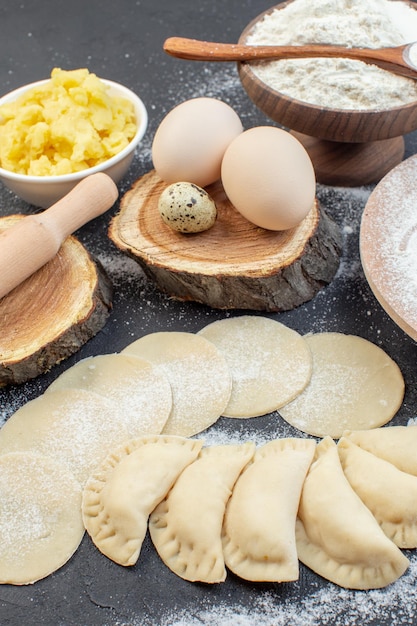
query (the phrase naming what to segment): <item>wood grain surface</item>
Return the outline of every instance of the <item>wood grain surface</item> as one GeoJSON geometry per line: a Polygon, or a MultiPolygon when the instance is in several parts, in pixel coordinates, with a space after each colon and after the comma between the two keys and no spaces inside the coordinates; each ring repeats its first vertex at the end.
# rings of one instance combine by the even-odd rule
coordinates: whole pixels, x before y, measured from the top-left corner
{"type": "Polygon", "coordinates": [[[218,214],[216,222],[212,228],[202,233],[184,235],[173,230],[163,223],[158,210],[158,198],[167,185],[152,170],[137,181],[121,200],[120,210],[110,224],[109,235],[116,245],[138,261],[149,278],[153,280],[161,291],[181,300],[193,300],[217,308],[234,308],[275,311],[291,309],[312,298],[324,285],[329,283],[337,270],[341,246],[339,228],[320,210],[317,200],[304,221],[295,228],[284,231],[270,231],[257,227],[240,215],[228,200],[220,181],[206,188],[216,204],[218,214]]]}
{"type": "MultiPolygon", "coordinates": [[[[103,269],[90,255],[83,245],[75,237],[71,236],[64,241],[56,256],[0,300],[0,386],[24,382],[43,373],[75,352],[104,326],[111,306],[112,287],[103,269]]],[[[0,232],[17,221],[22,216],[15,215],[0,218],[0,232]]]]}

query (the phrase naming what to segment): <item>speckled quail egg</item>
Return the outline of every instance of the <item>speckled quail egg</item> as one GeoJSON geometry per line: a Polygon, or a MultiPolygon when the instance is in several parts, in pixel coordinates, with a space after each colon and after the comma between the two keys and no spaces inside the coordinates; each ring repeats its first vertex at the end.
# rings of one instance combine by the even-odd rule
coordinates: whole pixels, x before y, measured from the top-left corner
{"type": "Polygon", "coordinates": [[[197,233],[207,230],[212,227],[215,222],[217,215],[217,209],[214,201],[208,193],[202,188],[193,183],[185,182],[176,182],[166,187],[159,197],[158,204],[158,209],[161,217],[165,224],[174,230],[183,233],[197,233]]]}

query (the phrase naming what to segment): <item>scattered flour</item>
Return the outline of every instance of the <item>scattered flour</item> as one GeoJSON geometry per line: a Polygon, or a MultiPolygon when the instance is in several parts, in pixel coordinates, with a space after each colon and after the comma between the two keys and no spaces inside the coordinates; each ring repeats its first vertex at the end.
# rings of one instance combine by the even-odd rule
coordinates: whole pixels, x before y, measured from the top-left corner
{"type": "MultiPolygon", "coordinates": [[[[377,48],[404,44],[415,41],[417,28],[417,12],[406,3],[389,0],[296,0],[281,9],[277,8],[257,24],[247,38],[247,43],[257,45],[264,44],[299,45],[311,43],[320,43],[359,47],[377,48]]],[[[327,107],[330,93],[333,108],[345,109],[382,109],[394,107],[417,100],[417,84],[414,80],[394,75],[373,65],[368,65],[356,60],[316,58],[312,59],[294,59],[256,63],[252,65],[254,73],[262,80],[281,93],[311,104],[327,107]]]]}
{"type": "Polygon", "coordinates": [[[123,253],[116,254],[101,254],[97,255],[97,258],[103,266],[115,286],[124,284],[126,280],[130,282],[133,282],[146,280],[143,272],[138,262],[123,253]]]}
{"type": "Polygon", "coordinates": [[[244,425],[238,424],[234,418],[222,418],[212,426],[200,435],[196,435],[196,438],[204,439],[204,445],[217,445],[240,444],[250,441],[259,447],[276,438],[295,437],[307,438],[309,436],[298,431],[282,419],[278,413],[274,412],[267,417],[260,417],[253,420],[246,421],[244,425]]]}
{"type": "Polygon", "coordinates": [[[417,591],[417,558],[412,558],[408,572],[394,584],[382,590],[369,591],[365,593],[343,589],[333,585],[326,585],[306,595],[300,603],[292,598],[282,602],[274,592],[260,592],[250,605],[240,605],[229,600],[216,606],[210,606],[210,602],[186,611],[177,611],[168,615],[159,622],[159,626],[316,626],[357,626],[361,624],[382,624],[378,616],[384,616],[384,623],[394,626],[410,624],[415,624],[417,591]]]}

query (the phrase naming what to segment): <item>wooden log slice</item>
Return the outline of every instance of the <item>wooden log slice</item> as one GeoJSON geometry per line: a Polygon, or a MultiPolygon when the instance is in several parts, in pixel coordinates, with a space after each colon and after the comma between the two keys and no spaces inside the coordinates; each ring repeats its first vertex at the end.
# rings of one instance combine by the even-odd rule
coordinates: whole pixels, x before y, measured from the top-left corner
{"type": "MultiPolygon", "coordinates": [[[[65,241],[55,257],[0,300],[0,386],[22,383],[39,375],[77,351],[104,326],[111,308],[112,286],[101,265],[95,261],[81,243],[71,235],[65,241]]],[[[0,232],[23,217],[18,215],[0,218],[0,232]]]]}
{"type": "Polygon", "coordinates": [[[206,187],[216,204],[218,213],[216,222],[211,229],[198,234],[184,234],[173,231],[161,219],[158,209],[158,199],[166,185],[153,170],[138,180],[122,198],[119,211],[110,224],[109,236],[116,246],[137,260],[147,276],[163,292],[179,300],[192,300],[218,309],[244,309],[264,311],[282,311],[292,309],[309,300],[334,277],[339,264],[341,248],[341,236],[338,226],[321,210],[317,200],[309,214],[299,226],[291,230],[276,232],[265,230],[254,225],[241,216],[228,200],[220,182],[206,187]]]}

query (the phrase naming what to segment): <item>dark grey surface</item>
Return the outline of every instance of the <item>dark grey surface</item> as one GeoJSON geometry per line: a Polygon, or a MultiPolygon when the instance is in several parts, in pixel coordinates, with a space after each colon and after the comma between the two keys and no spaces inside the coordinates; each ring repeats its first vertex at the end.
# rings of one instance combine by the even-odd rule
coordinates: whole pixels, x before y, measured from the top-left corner
{"type": "MultiPolygon", "coordinates": [[[[150,120],[147,135],[120,190],[122,195],[137,178],[151,168],[150,149],[152,137],[161,119],[175,104],[198,95],[216,96],[234,106],[246,128],[268,122],[254,107],[241,88],[234,65],[192,63],[168,58],[161,49],[165,37],[176,35],[235,42],[246,23],[271,5],[263,0],[214,0],[210,3],[199,0],[91,0],[46,0],[33,3],[7,0],[0,5],[0,95],[27,82],[47,77],[54,65],[66,69],[87,67],[102,77],[121,82],[138,93],[147,105],[150,120]]],[[[417,558],[412,551],[410,571],[388,589],[364,593],[342,590],[301,567],[299,582],[279,585],[246,583],[229,574],[226,583],[214,586],[186,583],[165,568],[147,537],[137,566],[125,570],[102,556],[85,536],[81,546],[69,563],[51,576],[29,587],[0,586],[0,626],[119,626],[174,625],[249,626],[365,624],[405,625],[417,623],[417,558]]],[[[416,415],[417,345],[392,323],[376,301],[365,280],[359,259],[358,244],[360,217],[371,187],[348,190],[318,186],[318,199],[342,228],[344,247],[340,270],[331,285],[302,307],[287,313],[268,315],[303,333],[333,330],[360,335],[382,347],[401,366],[406,382],[405,402],[393,422],[404,424],[416,415]]],[[[182,304],[162,296],[147,282],[134,262],[127,260],[107,239],[107,227],[114,210],[81,229],[77,235],[103,263],[115,285],[114,306],[106,327],[75,355],[46,375],[22,386],[0,391],[0,424],[24,402],[39,395],[60,372],[85,356],[118,351],[135,338],[156,330],[179,330],[196,331],[211,321],[242,312],[215,311],[194,303],[182,304]]],[[[272,437],[301,434],[287,426],[276,413],[254,420],[222,420],[205,434],[207,442],[253,440],[260,442],[272,437]]],[[[0,185],[0,215],[34,210],[0,185]]],[[[417,152],[417,134],[406,137],[406,157],[417,152]]]]}

